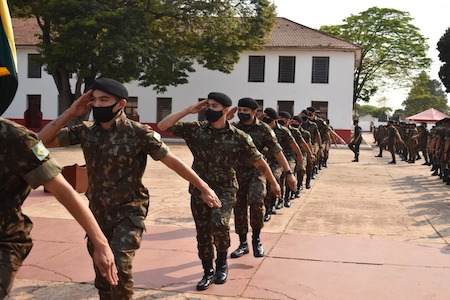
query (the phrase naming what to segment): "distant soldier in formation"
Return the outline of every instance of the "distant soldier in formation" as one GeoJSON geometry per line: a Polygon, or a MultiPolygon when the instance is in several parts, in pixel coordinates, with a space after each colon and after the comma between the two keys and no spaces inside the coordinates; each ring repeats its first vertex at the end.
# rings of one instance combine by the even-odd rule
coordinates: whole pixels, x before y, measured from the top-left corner
{"type": "MultiPolygon", "coordinates": [[[[264,249],[261,242],[260,234],[264,224],[265,206],[264,199],[267,193],[267,189],[266,180],[254,166],[245,160],[238,160],[236,169],[239,188],[236,195],[237,200],[234,209],[235,232],[239,235],[239,239],[240,243],[237,249],[231,253],[230,258],[238,258],[250,252],[247,240],[247,235],[249,230],[248,225],[252,228],[252,241],[253,255],[256,257],[264,257],[264,249]],[[248,220],[248,209],[250,209],[250,223],[248,220]]],[[[295,181],[292,174],[289,174],[290,167],[284,155],[281,147],[272,129],[265,123],[261,121],[256,117],[258,104],[254,99],[246,97],[239,100],[237,109],[233,109],[229,114],[228,119],[232,119],[236,111],[240,122],[232,124],[238,128],[251,136],[255,145],[260,152],[264,152],[266,157],[271,156],[275,158],[287,174],[287,184],[295,185],[295,181]]]]}
{"type": "Polygon", "coordinates": [[[348,145],[349,149],[354,153],[354,160],[351,162],[359,162],[359,153],[360,145],[362,141],[362,130],[360,126],[358,125],[359,121],[354,119],[353,123],[354,127],[354,130],[353,135],[349,144],[348,145]]]}
{"type": "Polygon", "coordinates": [[[388,163],[391,164],[396,164],[396,156],[395,158],[396,150],[396,145],[397,143],[404,144],[404,142],[401,137],[397,129],[394,125],[394,123],[392,120],[388,121],[387,132],[387,136],[383,138],[380,142],[379,146],[380,150],[379,154],[375,157],[382,157],[383,148],[387,146],[388,149],[391,154],[392,160],[388,163]]]}

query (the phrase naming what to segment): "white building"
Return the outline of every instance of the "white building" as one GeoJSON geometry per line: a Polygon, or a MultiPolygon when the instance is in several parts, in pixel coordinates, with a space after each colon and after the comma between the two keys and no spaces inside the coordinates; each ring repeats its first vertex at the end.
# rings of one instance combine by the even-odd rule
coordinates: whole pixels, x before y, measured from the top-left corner
{"type": "MultiPolygon", "coordinates": [[[[212,91],[223,92],[230,96],[235,104],[241,97],[252,97],[260,103],[260,109],[271,107],[279,111],[284,110],[296,114],[307,107],[313,106],[320,111],[320,115],[329,119],[332,126],[344,139],[349,140],[352,124],[353,73],[355,65],[359,64],[361,56],[361,48],[351,43],[320,32],[283,18],[277,18],[277,22],[269,37],[269,41],[262,51],[244,51],[232,74],[226,74],[196,66],[196,72],[190,74],[188,84],[168,88],[164,94],[158,94],[150,87],[140,87],[136,82],[125,85],[129,91],[130,99],[127,114],[141,122],[153,125],[169,113],[179,110],[204,98],[212,91]]],[[[38,40],[35,34],[39,31],[34,19],[26,20],[12,19],[18,56],[19,87],[15,99],[3,116],[37,130],[57,117],[58,93],[53,78],[31,59],[37,53],[36,46],[38,40]]],[[[191,115],[183,120],[197,120],[199,116],[191,115]]]]}

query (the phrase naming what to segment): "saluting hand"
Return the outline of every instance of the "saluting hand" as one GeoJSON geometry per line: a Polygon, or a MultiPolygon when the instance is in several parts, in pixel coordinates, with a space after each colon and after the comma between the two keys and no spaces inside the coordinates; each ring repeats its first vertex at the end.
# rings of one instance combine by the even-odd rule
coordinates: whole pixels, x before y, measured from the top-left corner
{"type": "Polygon", "coordinates": [[[227,114],[227,120],[230,120],[234,118],[236,111],[237,113],[238,108],[237,107],[233,107],[235,108],[230,109],[228,113],[227,114]]]}
{"type": "Polygon", "coordinates": [[[208,99],[206,99],[188,107],[187,109],[190,114],[196,114],[200,112],[201,111],[206,109],[208,105],[208,99]]]}
{"type": "Polygon", "coordinates": [[[88,112],[89,112],[92,107],[92,101],[91,103],[92,95],[92,90],[90,90],[83,94],[74,102],[73,103],[68,110],[71,115],[74,116],[78,117],[84,115],[88,112]]]}

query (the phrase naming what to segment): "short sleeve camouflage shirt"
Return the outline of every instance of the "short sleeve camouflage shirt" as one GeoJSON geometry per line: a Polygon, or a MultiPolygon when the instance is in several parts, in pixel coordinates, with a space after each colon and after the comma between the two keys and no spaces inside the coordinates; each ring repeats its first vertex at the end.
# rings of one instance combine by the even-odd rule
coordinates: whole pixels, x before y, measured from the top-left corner
{"type": "Polygon", "coordinates": [[[216,129],[210,126],[209,122],[179,122],[167,130],[174,134],[183,138],[186,142],[193,155],[194,159],[192,168],[198,175],[214,189],[231,187],[236,189],[237,185],[235,168],[238,160],[245,159],[250,163],[257,161],[263,157],[256,147],[251,136],[233,126],[227,122],[227,127],[220,129],[216,129]]]}
{"type": "MultiPolygon", "coordinates": [[[[21,206],[30,192],[32,188],[36,188],[50,180],[59,174],[61,170],[60,166],[49,156],[49,152],[37,138],[35,134],[24,127],[18,124],[0,117],[0,228],[0,241],[7,250],[7,244],[20,243],[20,247],[16,245],[12,249],[10,253],[30,251],[19,249],[27,243],[32,241],[29,235],[32,227],[32,223],[27,217],[22,214],[21,206]]],[[[11,265],[12,257],[0,253],[0,264],[11,265]]]]}
{"type": "Polygon", "coordinates": [[[84,154],[88,171],[88,190],[86,195],[90,202],[90,207],[100,224],[107,224],[111,222],[117,222],[129,215],[146,216],[148,212],[149,198],[149,193],[142,183],[142,179],[147,163],[147,154],[155,160],[160,160],[167,155],[168,149],[165,143],[161,141],[159,133],[155,132],[151,127],[128,119],[122,114],[108,131],[96,123],[88,122],[61,130],[58,136],[61,146],[80,144],[84,154]]]}

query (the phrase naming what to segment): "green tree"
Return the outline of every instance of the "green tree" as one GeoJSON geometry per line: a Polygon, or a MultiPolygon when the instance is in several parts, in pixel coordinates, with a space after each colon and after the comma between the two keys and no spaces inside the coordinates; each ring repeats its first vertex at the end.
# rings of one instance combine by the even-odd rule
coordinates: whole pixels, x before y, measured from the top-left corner
{"type": "Polygon", "coordinates": [[[420,34],[418,28],[411,23],[412,19],[408,12],[387,8],[373,7],[357,15],[353,15],[343,20],[344,24],[338,25],[323,26],[319,29],[334,36],[350,41],[363,47],[361,64],[355,68],[354,79],[354,89],[353,102],[362,101],[368,102],[378,89],[388,84],[392,85],[405,86],[418,70],[427,69],[432,61],[425,56],[428,49],[425,37],[420,34]]]}
{"type": "Polygon", "coordinates": [[[450,28],[448,28],[444,34],[440,39],[437,44],[437,49],[439,52],[439,57],[440,61],[444,63],[440,68],[439,75],[440,78],[442,83],[446,89],[446,93],[450,93],[450,28]]]}
{"type": "Polygon", "coordinates": [[[392,112],[392,108],[384,106],[380,107],[378,107],[371,105],[362,105],[356,104],[355,106],[355,110],[358,116],[361,117],[365,115],[370,114],[371,116],[379,119],[379,121],[387,121],[389,116],[390,112],[392,112]]]}
{"type": "Polygon", "coordinates": [[[403,109],[396,109],[393,114],[391,118],[392,120],[396,121],[400,121],[401,118],[406,117],[408,117],[405,114],[405,110],[403,109]]]}
{"type": "Polygon", "coordinates": [[[449,108],[447,102],[446,94],[442,90],[442,85],[436,80],[431,80],[429,76],[426,72],[422,71],[413,81],[412,86],[410,90],[407,98],[402,104],[405,108],[405,115],[410,116],[431,108],[434,108],[442,112],[448,114],[449,108]]]}
{"type": "Polygon", "coordinates": [[[275,6],[268,0],[245,0],[211,1],[189,0],[159,1],[137,0],[66,0],[58,1],[36,0],[14,0],[9,4],[14,17],[35,17],[41,30],[39,50],[43,64],[53,77],[59,93],[61,111],[68,107],[81,93],[83,82],[86,90],[97,76],[105,76],[124,82],[138,80],[141,86],[151,86],[158,91],[165,91],[166,87],[188,83],[189,72],[194,72],[193,64],[197,63],[206,68],[227,73],[231,72],[242,50],[259,49],[265,44],[267,36],[275,23],[275,6]],[[71,87],[69,79],[73,73],[77,81],[75,87],[71,87]]]}

